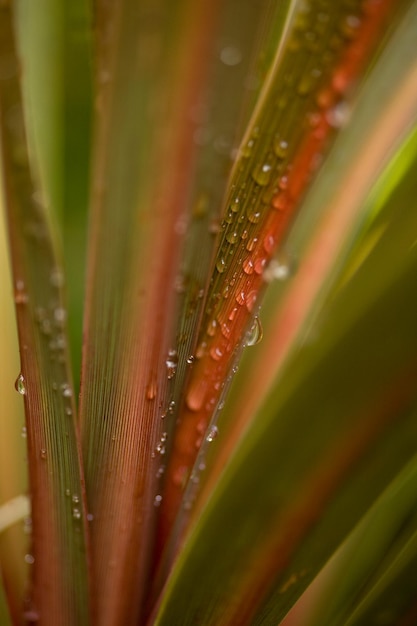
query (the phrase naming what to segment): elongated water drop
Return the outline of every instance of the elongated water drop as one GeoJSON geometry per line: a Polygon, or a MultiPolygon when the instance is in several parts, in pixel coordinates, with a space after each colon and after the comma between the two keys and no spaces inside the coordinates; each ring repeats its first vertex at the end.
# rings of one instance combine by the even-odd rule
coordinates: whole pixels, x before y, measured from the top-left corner
{"type": "Polygon", "coordinates": [[[253,323],[252,327],[249,332],[246,344],[248,346],[254,346],[258,344],[262,339],[263,335],[263,331],[262,326],[260,320],[258,316],[256,316],[253,323]]]}
{"type": "Polygon", "coordinates": [[[168,357],[166,361],[167,375],[169,380],[171,380],[174,376],[176,372],[178,363],[178,356],[176,350],[172,349],[168,351],[168,357]]]}
{"type": "Polygon", "coordinates": [[[206,436],[206,441],[210,443],[214,441],[218,435],[218,430],[217,426],[214,425],[209,428],[209,429],[206,436]]]}
{"type": "Polygon", "coordinates": [[[222,258],[221,258],[217,260],[216,265],[217,270],[219,273],[223,273],[225,271],[226,267],[226,263],[224,259],[222,258]]]}
{"type": "Polygon", "coordinates": [[[22,373],[20,373],[15,382],[15,388],[18,393],[22,395],[26,395],[25,379],[22,373]]]}

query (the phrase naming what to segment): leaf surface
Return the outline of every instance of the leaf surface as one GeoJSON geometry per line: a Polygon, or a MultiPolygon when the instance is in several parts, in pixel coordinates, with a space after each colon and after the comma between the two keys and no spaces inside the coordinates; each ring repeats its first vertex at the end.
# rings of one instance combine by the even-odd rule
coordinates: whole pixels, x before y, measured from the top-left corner
{"type": "Polygon", "coordinates": [[[1,5],[1,54],[7,61],[0,85],[2,167],[13,276],[13,285],[16,308],[22,372],[15,383],[25,402],[30,490],[32,497],[33,544],[30,559],[32,569],[29,605],[25,606],[27,619],[41,618],[45,624],[89,624],[87,534],[82,475],[75,419],[75,408],[67,347],[66,314],[62,293],[63,275],[52,240],[50,227],[43,204],[45,195],[38,181],[35,163],[29,159],[25,121],[19,79],[19,62],[17,57],[10,3],[1,5]]]}
{"type": "MultiPolygon", "coordinates": [[[[414,294],[411,288],[416,262],[413,245],[416,231],[415,216],[403,196],[400,219],[391,220],[364,264],[337,297],[329,295],[329,284],[322,280],[328,271],[332,285],[346,258],[353,236],[366,216],[372,214],[372,204],[366,202],[375,179],[385,164],[385,156],[415,121],[415,74],[413,64],[403,64],[412,47],[415,11],[411,9],[387,53],[396,68],[399,86],[390,104],[381,107],[380,119],[366,139],[369,150],[364,178],[359,188],[351,180],[348,188],[358,192],[355,202],[360,209],[352,221],[344,222],[346,194],[326,199],[338,220],[322,219],[317,229],[320,234],[302,260],[286,301],[295,305],[288,319],[295,332],[288,344],[284,325],[266,347],[279,365],[272,386],[260,385],[254,372],[241,391],[243,398],[253,386],[254,394],[251,406],[240,405],[240,410],[256,417],[245,425],[238,445],[237,432],[230,442],[229,458],[219,455],[219,465],[212,484],[208,475],[207,498],[195,510],[194,521],[166,586],[155,622],[163,625],[181,614],[184,625],[198,618],[207,624],[278,623],[330,554],[411,454],[413,446],[406,443],[415,432],[413,379],[415,372],[414,294]],[[321,291],[309,292],[313,300],[304,299],[306,282],[319,270],[321,291]],[[275,591],[268,597],[266,587],[275,575],[275,591]],[[198,592],[189,587],[197,577],[200,583],[198,592]],[[257,500],[248,506],[248,493],[257,500]],[[255,609],[263,596],[265,603],[262,608],[255,609]],[[343,229],[334,229],[339,218],[343,229]],[[287,344],[285,359],[280,351],[287,344]],[[397,70],[404,65],[404,74],[397,70]],[[382,150],[380,141],[387,141],[382,150]]],[[[375,68],[375,85],[384,86],[387,57],[381,60],[381,73],[375,68]]],[[[341,137],[340,148],[327,165],[333,168],[349,142],[341,137]]],[[[366,118],[356,114],[357,130],[366,118]]],[[[415,179],[411,168],[407,185],[415,179]]],[[[331,184],[341,184],[336,175],[331,184]]]]}

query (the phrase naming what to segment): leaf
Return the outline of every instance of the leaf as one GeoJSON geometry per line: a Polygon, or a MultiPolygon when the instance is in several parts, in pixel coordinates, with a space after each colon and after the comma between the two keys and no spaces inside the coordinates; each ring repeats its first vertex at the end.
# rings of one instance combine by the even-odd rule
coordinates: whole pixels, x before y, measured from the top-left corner
{"type": "Polygon", "coordinates": [[[95,19],[97,24],[95,94],[97,121],[95,132],[91,200],[92,211],[89,244],[88,292],[86,306],[80,409],[88,500],[94,519],[92,526],[93,569],[98,620],[116,624],[138,620],[146,600],[154,522],[160,500],[160,486],[169,421],[173,418],[174,402],[171,381],[175,373],[178,358],[174,345],[176,303],[175,282],[183,239],[181,230],[182,208],[190,193],[189,182],[194,166],[194,124],[184,112],[194,109],[203,97],[210,58],[207,48],[217,11],[215,3],[202,5],[187,1],[175,5],[152,2],[144,6],[128,0],[111,6],[104,2],[95,3],[95,19]]]}
{"type": "MultiPolygon", "coordinates": [[[[0,380],[0,392],[2,411],[0,422],[0,502],[3,504],[23,493],[27,493],[27,469],[22,462],[25,457],[24,416],[22,403],[14,388],[14,382],[19,369],[19,359],[16,326],[14,315],[14,303],[11,298],[12,290],[10,271],[5,234],[3,206],[1,206],[0,217],[0,282],[2,286],[0,298],[0,327],[4,333],[0,349],[2,366],[0,380]]],[[[0,536],[0,564],[10,609],[14,617],[21,614],[21,606],[27,578],[27,566],[21,556],[27,552],[27,538],[22,526],[9,528],[0,536]]]]}
{"type": "MultiPolygon", "coordinates": [[[[185,399],[167,474],[171,476],[189,476],[205,433],[220,401],[222,390],[254,319],[264,281],[263,274],[276,249],[281,245],[319,161],[325,156],[337,129],[345,123],[347,108],[358,81],[376,52],[379,32],[385,27],[392,8],[390,2],[370,6],[362,14],[359,6],[341,7],[337,4],[328,5],[325,12],[316,13],[314,3],[298,8],[283,46],[279,48],[271,74],[267,81],[244,139],[233,170],[224,206],[224,216],[211,275],[210,285],[192,370],[184,393],[185,399]],[[334,39],[333,34],[336,27],[344,34],[334,39]],[[291,100],[291,115],[285,113],[291,100]]],[[[172,480],[166,482],[163,499],[162,522],[169,530],[181,505],[184,481],[172,480]]]]}
{"type": "Polygon", "coordinates": [[[417,552],[416,531],[416,493],[417,465],[414,456],[380,497],[348,539],[334,567],[330,581],[321,593],[322,599],[316,611],[316,618],[308,622],[314,624],[331,624],[338,623],[351,624],[396,623],[409,605],[415,603],[415,574],[417,552]]]}
{"type": "Polygon", "coordinates": [[[35,181],[34,164],[29,159],[16,53],[10,4],[1,6],[1,54],[7,61],[0,84],[2,166],[12,265],[21,360],[21,373],[16,382],[17,389],[24,397],[25,404],[33,530],[32,567],[30,603],[27,607],[27,619],[41,616],[44,624],[87,624],[89,619],[88,584],[88,571],[86,549],[86,522],[83,487],[75,422],[75,410],[66,344],[65,323],[66,311],[63,303],[62,288],[63,278],[50,235],[50,227],[45,215],[42,190],[35,181]]]}
{"type": "MultiPolygon", "coordinates": [[[[270,360],[275,357],[275,380],[269,379],[269,389],[253,376],[254,395],[249,406],[242,403],[240,410],[255,418],[246,421],[239,442],[237,432],[230,441],[235,447],[228,458],[219,455],[217,471],[207,478],[206,496],[197,501],[192,524],[161,597],[155,623],[165,625],[180,618],[185,625],[197,619],[206,624],[278,623],[321,566],[413,451],[414,416],[410,409],[416,401],[414,388],[416,335],[414,331],[415,301],[412,286],[416,268],[414,240],[417,225],[404,191],[401,204],[401,219],[392,220],[362,266],[336,297],[330,293],[359,224],[373,209],[365,200],[395,140],[405,135],[415,118],[415,66],[403,64],[402,58],[410,59],[416,15],[413,8],[406,16],[372,79],[363,91],[379,86],[374,95],[381,102],[380,117],[373,111],[377,124],[362,135],[361,141],[366,142],[366,184],[343,186],[343,175],[325,183],[358,192],[350,223],[342,207],[347,194],[324,195],[330,212],[318,224],[318,237],[304,257],[280,313],[282,322],[286,304],[294,304],[295,320],[288,316],[294,332],[288,341],[285,325],[269,341],[270,360]],[[306,281],[318,269],[320,290],[305,293],[306,281]],[[382,107],[381,92],[382,84],[395,94],[386,107],[382,107]],[[398,86],[385,82],[395,66],[398,86]],[[324,233],[332,245],[319,250],[324,233]],[[331,213],[338,216],[335,221],[327,219],[331,213]],[[322,282],[328,271],[329,283],[322,282]]],[[[358,151],[358,132],[372,107],[368,101],[369,109],[355,113],[355,128],[349,136],[358,151]]],[[[326,167],[333,167],[348,145],[347,134],[326,167]]],[[[405,189],[413,185],[414,169],[410,169],[405,189]]],[[[248,380],[241,390],[243,398],[252,386],[248,380]]],[[[359,173],[365,162],[356,161],[352,167],[359,173]]],[[[311,191],[310,203],[320,186],[311,191]]],[[[351,176],[345,167],[346,181],[351,176]]]]}
{"type": "MultiPolygon", "coordinates": [[[[176,406],[174,410],[171,430],[175,431],[177,419],[183,402],[184,385],[192,373],[196,359],[195,355],[202,315],[210,279],[210,267],[216,242],[216,235],[220,227],[220,212],[228,178],[236,150],[233,146],[241,140],[242,126],[252,111],[263,80],[273,61],[272,52],[287,24],[286,15],[289,2],[281,3],[261,2],[243,4],[234,0],[229,0],[221,5],[210,47],[211,56],[216,59],[208,79],[204,101],[204,115],[199,119],[194,135],[196,146],[196,162],[190,201],[187,205],[189,219],[179,275],[176,282],[176,289],[179,293],[178,316],[179,321],[175,344],[178,357],[178,365],[173,382],[173,397],[176,406]]],[[[164,494],[160,510],[157,543],[158,559],[163,548],[172,523],[169,507],[165,507],[164,494]]],[[[177,484],[185,484],[187,477],[186,467],[174,467],[165,471],[165,479],[168,483],[172,480],[177,484]]],[[[166,452],[169,459],[175,433],[167,432],[166,452]]],[[[201,439],[204,428],[199,434],[201,439]]]]}

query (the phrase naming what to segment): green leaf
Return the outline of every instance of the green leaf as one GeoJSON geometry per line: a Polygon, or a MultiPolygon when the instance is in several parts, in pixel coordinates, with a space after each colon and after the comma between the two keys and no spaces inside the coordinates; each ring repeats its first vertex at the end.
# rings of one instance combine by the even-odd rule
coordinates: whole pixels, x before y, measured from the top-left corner
{"type": "MultiPolygon", "coordinates": [[[[282,44],[278,49],[270,75],[266,81],[236,159],[225,199],[223,219],[219,236],[193,365],[184,394],[184,401],[168,470],[170,476],[189,476],[197,457],[199,446],[221,400],[222,390],[251,327],[264,285],[264,270],[278,247],[282,245],[319,161],[325,157],[338,129],[346,123],[348,109],[351,104],[360,79],[378,54],[378,35],[387,25],[389,16],[395,21],[402,11],[390,13],[390,4],[373,6],[362,15],[358,3],[343,7],[334,3],[318,13],[316,4],[312,1],[311,6],[298,7],[282,44]],[[336,28],[341,36],[332,36],[336,28]]],[[[168,480],[165,485],[162,516],[167,519],[166,526],[170,527],[180,507],[184,480],[168,480]]],[[[312,287],[304,284],[305,298],[309,297],[312,287]]],[[[323,279],[318,274],[317,283],[323,279]]]]}
{"type": "Polygon", "coordinates": [[[33,544],[30,560],[32,567],[30,604],[27,616],[41,615],[45,624],[87,624],[89,620],[88,577],[86,546],[86,521],[83,487],[75,420],[75,408],[68,357],[65,324],[66,313],[62,292],[63,275],[52,242],[49,223],[45,214],[43,189],[36,180],[36,165],[29,158],[16,50],[10,4],[2,4],[1,9],[0,55],[8,60],[0,84],[0,109],[2,164],[6,211],[9,235],[21,361],[21,373],[16,380],[16,388],[25,400],[30,488],[32,498],[33,544]]]}
{"type": "MultiPolygon", "coordinates": [[[[409,407],[415,402],[413,382],[416,371],[415,299],[412,287],[417,261],[414,244],[417,225],[414,212],[405,199],[414,187],[414,162],[401,193],[401,219],[391,221],[367,260],[337,296],[328,291],[337,278],[360,224],[374,209],[366,200],[388,152],[415,120],[416,87],[414,66],[405,64],[413,47],[416,11],[410,11],[363,92],[364,110],[355,112],[351,127],[342,138],[325,168],[335,167],[334,176],[322,180],[333,190],[322,196],[330,212],[319,221],[316,237],[305,254],[279,314],[281,325],[264,350],[270,353],[268,369],[276,358],[275,380],[266,395],[254,374],[254,394],[248,406],[243,400],[238,409],[247,416],[240,442],[230,458],[217,454],[217,472],[208,475],[206,492],[197,503],[193,523],[162,595],[155,623],[164,624],[180,618],[185,625],[198,618],[207,624],[277,623],[376,497],[413,452],[412,440],[416,425],[409,407]],[[343,165],[341,154],[348,155],[353,145],[367,146],[350,170],[343,165]],[[395,92],[391,101],[380,100],[383,85],[395,92]],[[372,108],[375,121],[364,133],[364,123],[372,108]],[[380,101],[379,114],[369,92],[378,86],[374,96],[380,101]],[[353,191],[348,198],[332,186],[353,191]],[[385,83],[387,75],[397,79],[397,89],[393,89],[395,82],[385,83]],[[317,279],[318,290],[307,285],[317,279]]],[[[320,183],[312,190],[310,202],[319,201],[320,183]]],[[[244,399],[251,386],[248,379],[241,392],[244,399]]],[[[236,432],[229,443],[236,445],[239,436],[236,432]]]]}
{"type": "Polygon", "coordinates": [[[316,618],[308,622],[314,624],[363,624],[396,623],[410,605],[415,603],[415,571],[417,560],[417,535],[416,502],[417,461],[415,456],[392,482],[348,539],[335,563],[329,583],[320,593],[321,600],[316,611],[316,618]]]}

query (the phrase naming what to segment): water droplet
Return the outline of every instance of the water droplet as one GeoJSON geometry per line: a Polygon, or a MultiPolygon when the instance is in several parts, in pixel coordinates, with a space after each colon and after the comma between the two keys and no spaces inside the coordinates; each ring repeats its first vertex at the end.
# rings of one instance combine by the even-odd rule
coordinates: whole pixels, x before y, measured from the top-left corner
{"type": "Polygon", "coordinates": [[[245,145],[241,147],[241,155],[246,158],[247,158],[251,155],[253,146],[254,146],[254,139],[250,139],[245,145]]]}
{"type": "Polygon", "coordinates": [[[155,507],[159,507],[161,505],[162,499],[162,495],[156,495],[154,501],[154,505],[155,507]]]}
{"type": "Polygon", "coordinates": [[[222,359],[223,355],[223,353],[220,347],[221,346],[213,346],[210,350],[210,356],[216,361],[218,361],[222,359]]]}
{"type": "Polygon", "coordinates": [[[186,403],[188,408],[192,411],[199,411],[203,405],[207,391],[208,382],[205,380],[198,380],[192,381],[186,397],[186,403]]]}
{"type": "Polygon", "coordinates": [[[78,504],[80,500],[78,495],[76,494],[75,493],[72,497],[72,502],[76,504],[78,504]]]}
{"type": "Polygon", "coordinates": [[[329,125],[335,128],[341,128],[345,126],[349,120],[350,114],[350,107],[345,101],[341,101],[333,107],[326,112],[326,119],[329,125]]]}
{"type": "Polygon", "coordinates": [[[263,274],[263,272],[266,266],[267,259],[263,257],[256,259],[254,266],[255,273],[259,275],[263,274]]]}
{"type": "Polygon", "coordinates": [[[21,280],[17,280],[16,283],[15,287],[14,300],[16,304],[26,304],[28,301],[28,296],[26,292],[25,291],[25,285],[23,281],[21,280]]]}
{"type": "Polygon", "coordinates": [[[79,520],[81,519],[81,513],[80,509],[77,508],[73,508],[72,514],[74,519],[79,520]]]}
{"type": "Polygon", "coordinates": [[[88,513],[86,517],[88,522],[92,522],[94,519],[94,515],[92,513],[88,513]]]}
{"type": "Polygon", "coordinates": [[[212,337],[216,334],[217,326],[217,321],[214,319],[212,319],[209,323],[207,327],[207,334],[212,337]]]}
{"type": "Polygon", "coordinates": [[[72,390],[69,384],[67,383],[62,383],[60,389],[61,387],[61,392],[63,397],[68,398],[72,397],[72,390]]]}
{"type": "Polygon", "coordinates": [[[272,253],[275,247],[275,240],[274,236],[270,233],[264,237],[263,244],[264,249],[268,254],[272,253]]]}
{"type": "Polygon", "coordinates": [[[26,426],[23,426],[21,430],[21,437],[23,438],[27,438],[27,430],[26,426]]]}
{"type": "Polygon", "coordinates": [[[226,239],[229,243],[234,244],[235,244],[238,239],[238,234],[236,231],[232,231],[234,232],[231,232],[226,235],[226,239]]]}
{"type": "Polygon", "coordinates": [[[269,282],[276,280],[285,281],[289,277],[291,273],[291,269],[289,263],[275,259],[272,259],[269,265],[266,269],[264,273],[264,281],[269,282]]]}
{"type": "Polygon", "coordinates": [[[68,487],[65,491],[65,494],[68,498],[70,495],[70,490],[68,487]]]}
{"type": "Polygon", "coordinates": [[[45,448],[42,448],[40,451],[40,455],[42,460],[45,460],[47,457],[47,452],[45,448]]]}
{"type": "Polygon", "coordinates": [[[41,332],[45,335],[50,335],[52,332],[52,324],[50,319],[46,318],[45,318],[40,321],[40,328],[41,332]]]}
{"type": "Polygon", "coordinates": [[[233,213],[230,211],[228,211],[225,216],[222,225],[222,227],[225,228],[227,224],[231,224],[233,221],[233,213]]]}
{"type": "Polygon", "coordinates": [[[273,146],[274,151],[277,157],[281,159],[285,158],[288,152],[288,142],[284,140],[283,140],[278,136],[277,136],[274,141],[273,146]]]}
{"type": "Polygon", "coordinates": [[[258,241],[258,237],[253,237],[249,239],[246,245],[246,249],[249,251],[253,251],[258,241]]]}
{"type": "Polygon", "coordinates": [[[317,103],[320,108],[327,109],[331,107],[333,105],[334,101],[334,92],[330,89],[322,89],[318,94],[316,99],[317,103]]]}
{"type": "Polygon", "coordinates": [[[193,355],[189,355],[191,356],[188,356],[187,361],[188,364],[192,364],[195,360],[195,357],[193,355]]]}
{"type": "Polygon", "coordinates": [[[159,442],[156,447],[156,452],[162,456],[164,455],[166,450],[164,444],[161,442],[159,442]]]}
{"type": "Polygon", "coordinates": [[[178,363],[178,356],[176,350],[172,349],[168,351],[168,357],[166,361],[167,375],[169,380],[173,378],[176,372],[177,367],[178,363]]]}
{"type": "Polygon", "coordinates": [[[216,266],[217,270],[219,273],[223,273],[225,271],[226,267],[226,263],[224,258],[222,257],[216,261],[216,266]]]}
{"type": "Polygon", "coordinates": [[[284,175],[280,177],[278,182],[278,186],[281,190],[285,190],[288,186],[288,176],[286,175],[284,175]]]}
{"type": "Polygon", "coordinates": [[[20,373],[15,382],[15,388],[18,393],[22,395],[26,395],[25,379],[22,373],[20,373]]]}
{"type": "Polygon", "coordinates": [[[281,211],[285,210],[287,203],[287,201],[284,193],[278,193],[272,200],[272,204],[273,208],[279,211],[281,211]]]}
{"type": "Polygon", "coordinates": [[[267,185],[271,181],[272,168],[270,164],[266,163],[262,164],[257,164],[252,171],[252,178],[258,185],[263,186],[267,185]]]}
{"type": "Polygon", "coordinates": [[[254,263],[252,258],[251,257],[247,257],[243,262],[242,266],[245,273],[249,275],[253,273],[254,269],[254,263]]]}
{"type": "Polygon", "coordinates": [[[262,326],[260,320],[258,316],[255,316],[253,324],[248,334],[246,344],[248,346],[254,346],[258,344],[262,339],[263,335],[263,331],[262,326]]]}
{"type": "Polygon", "coordinates": [[[222,335],[226,338],[229,338],[231,334],[231,327],[225,322],[221,324],[221,331],[222,335]]]}
{"type": "Polygon", "coordinates": [[[52,286],[56,288],[60,288],[64,286],[64,275],[61,269],[57,267],[52,270],[52,271],[50,275],[50,282],[52,286]]]}
{"type": "Polygon", "coordinates": [[[30,565],[34,564],[35,560],[34,556],[30,554],[26,554],[24,558],[25,562],[30,565]]]}
{"type": "Polygon", "coordinates": [[[73,414],[71,407],[66,407],[65,410],[65,414],[68,416],[72,416],[72,412],[73,414]]]}
{"type": "Polygon", "coordinates": [[[65,323],[67,314],[65,309],[61,307],[58,307],[54,309],[54,319],[57,325],[61,326],[65,323]]]}
{"type": "Polygon", "coordinates": [[[247,217],[250,222],[255,224],[259,222],[261,216],[261,212],[258,210],[253,210],[255,211],[248,212],[248,216],[247,217]]]}
{"type": "Polygon", "coordinates": [[[348,15],[344,20],[341,26],[341,31],[344,37],[348,39],[352,39],[352,38],[356,37],[358,29],[361,24],[361,20],[357,16],[353,15],[348,15]]]}
{"type": "Polygon", "coordinates": [[[236,307],[234,307],[229,314],[228,318],[230,320],[228,321],[233,321],[235,319],[238,308],[236,307]]]}
{"type": "Polygon", "coordinates": [[[197,346],[196,351],[196,358],[199,359],[200,359],[205,355],[206,351],[207,343],[204,341],[203,341],[197,346]]]}
{"type": "Polygon", "coordinates": [[[236,66],[241,62],[242,58],[242,54],[240,50],[235,46],[230,45],[225,47],[221,50],[220,59],[225,65],[230,66],[236,66]]]}
{"type": "Polygon", "coordinates": [[[246,297],[244,291],[240,291],[236,296],[235,299],[238,304],[242,306],[245,302],[246,297]]]}
{"type": "Polygon", "coordinates": [[[230,210],[235,213],[238,212],[239,208],[239,198],[236,197],[232,203],[230,205],[230,210]]]}
{"type": "Polygon", "coordinates": [[[206,436],[206,441],[210,443],[214,441],[217,437],[219,432],[217,426],[213,425],[214,426],[209,427],[209,429],[206,436]]]}

